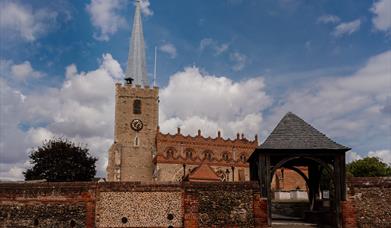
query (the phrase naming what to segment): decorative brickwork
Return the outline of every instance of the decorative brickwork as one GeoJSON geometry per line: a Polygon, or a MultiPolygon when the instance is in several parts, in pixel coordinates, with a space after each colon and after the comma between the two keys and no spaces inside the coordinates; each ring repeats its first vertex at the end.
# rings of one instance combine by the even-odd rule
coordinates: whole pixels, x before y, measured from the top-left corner
{"type": "Polygon", "coordinates": [[[180,133],[180,129],[178,129],[178,133],[174,135],[168,134],[164,134],[159,131],[156,138],[157,146],[157,154],[154,160],[157,168],[156,179],[159,181],[178,181],[182,177],[186,176],[190,171],[203,163],[207,163],[220,176],[222,181],[249,181],[249,165],[247,159],[258,145],[257,135],[253,141],[238,136],[235,140],[227,139],[223,139],[220,134],[215,138],[203,137],[200,130],[197,136],[185,136],[180,133]]]}

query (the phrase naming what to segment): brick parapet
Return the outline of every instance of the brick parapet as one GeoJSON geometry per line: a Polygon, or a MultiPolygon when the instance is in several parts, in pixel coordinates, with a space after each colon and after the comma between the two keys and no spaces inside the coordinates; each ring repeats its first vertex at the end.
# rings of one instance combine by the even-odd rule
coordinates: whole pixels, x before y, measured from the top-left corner
{"type": "Polygon", "coordinates": [[[105,182],[103,183],[99,183],[98,186],[98,191],[101,192],[124,192],[128,191],[135,192],[151,192],[156,191],[165,192],[182,191],[182,184],[177,182],[158,182],[160,183],[154,182],[105,182]]]}
{"type": "Polygon", "coordinates": [[[358,187],[363,188],[376,187],[391,188],[391,177],[349,177],[351,178],[347,178],[347,183],[349,187],[358,187]]]}
{"type": "Polygon", "coordinates": [[[95,182],[43,182],[41,183],[0,183],[0,200],[31,200],[60,201],[94,201],[95,190],[97,186],[95,182]]]}
{"type": "Polygon", "coordinates": [[[259,186],[258,182],[252,181],[250,182],[183,182],[184,189],[186,192],[195,191],[237,191],[252,190],[256,192],[260,191],[259,190],[259,186]]]}

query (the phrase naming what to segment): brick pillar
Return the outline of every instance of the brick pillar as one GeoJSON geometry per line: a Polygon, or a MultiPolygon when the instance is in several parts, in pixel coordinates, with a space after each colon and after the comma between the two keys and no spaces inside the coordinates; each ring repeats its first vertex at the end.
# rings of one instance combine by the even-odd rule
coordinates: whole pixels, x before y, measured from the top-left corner
{"type": "Polygon", "coordinates": [[[198,228],[198,218],[199,216],[198,211],[199,203],[197,198],[195,194],[193,193],[186,192],[184,195],[184,227],[189,228],[198,228]]]}
{"type": "Polygon", "coordinates": [[[86,193],[82,193],[81,196],[82,200],[85,202],[86,216],[86,227],[89,228],[94,228],[95,226],[95,197],[93,194],[85,192],[86,193]]]}
{"type": "Polygon", "coordinates": [[[266,198],[262,198],[260,197],[260,193],[255,193],[253,196],[253,203],[254,219],[255,223],[254,226],[257,227],[268,227],[267,218],[267,200],[266,198]]]}
{"type": "Polygon", "coordinates": [[[343,227],[346,228],[356,228],[357,226],[354,206],[353,201],[349,199],[350,200],[342,201],[341,202],[342,219],[343,227]]]}
{"type": "Polygon", "coordinates": [[[89,202],[87,203],[86,204],[86,227],[91,228],[95,227],[95,203],[93,202],[89,202]]]}

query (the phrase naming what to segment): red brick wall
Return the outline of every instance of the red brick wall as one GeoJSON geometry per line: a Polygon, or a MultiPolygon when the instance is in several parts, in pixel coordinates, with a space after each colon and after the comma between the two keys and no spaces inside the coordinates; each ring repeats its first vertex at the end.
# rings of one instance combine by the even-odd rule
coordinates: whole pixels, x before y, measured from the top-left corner
{"type": "MultiPolygon", "coordinates": [[[[272,190],[276,190],[279,189],[285,191],[289,191],[298,189],[302,190],[307,191],[307,187],[305,181],[299,174],[292,170],[288,169],[284,169],[283,173],[285,174],[282,177],[282,169],[277,169],[274,176],[273,175],[272,183],[272,187],[271,185],[272,190]],[[278,178],[279,180],[276,179],[278,178]]],[[[296,167],[299,168],[308,178],[308,171],[307,167],[296,167]]]]}

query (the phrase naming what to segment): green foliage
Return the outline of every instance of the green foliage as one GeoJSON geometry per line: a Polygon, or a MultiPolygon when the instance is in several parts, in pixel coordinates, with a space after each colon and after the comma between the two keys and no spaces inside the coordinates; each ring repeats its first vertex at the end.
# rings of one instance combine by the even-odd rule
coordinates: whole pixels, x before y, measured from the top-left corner
{"type": "Polygon", "coordinates": [[[374,157],[365,157],[365,158],[351,162],[346,166],[347,174],[349,177],[351,175],[355,177],[376,177],[387,176],[391,176],[391,169],[390,165],[387,164],[382,162],[380,158],[374,157]]]}
{"type": "Polygon", "coordinates": [[[96,174],[95,163],[98,159],[90,156],[88,149],[84,146],[76,145],[67,139],[55,138],[48,141],[44,142],[42,146],[32,150],[29,156],[30,162],[33,166],[33,167],[23,172],[26,180],[32,180],[45,179],[48,181],[90,181],[96,174]]]}

